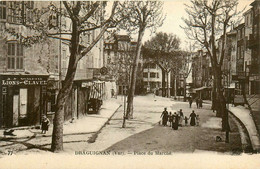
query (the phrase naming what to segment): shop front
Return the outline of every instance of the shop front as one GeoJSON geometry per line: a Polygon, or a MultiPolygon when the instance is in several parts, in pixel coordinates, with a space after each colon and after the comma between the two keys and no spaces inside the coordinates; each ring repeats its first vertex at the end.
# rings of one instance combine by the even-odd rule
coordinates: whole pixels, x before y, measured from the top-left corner
{"type": "Polygon", "coordinates": [[[0,128],[6,128],[20,126],[39,125],[41,122],[41,118],[43,114],[46,114],[46,89],[47,85],[48,75],[14,75],[0,74],[0,81],[1,79],[0,88],[1,92],[0,99],[0,128]]]}

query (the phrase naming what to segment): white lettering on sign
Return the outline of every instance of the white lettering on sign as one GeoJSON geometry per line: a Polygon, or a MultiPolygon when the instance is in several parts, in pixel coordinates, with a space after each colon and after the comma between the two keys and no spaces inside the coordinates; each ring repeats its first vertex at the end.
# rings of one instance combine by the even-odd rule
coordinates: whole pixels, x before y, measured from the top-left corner
{"type": "Polygon", "coordinates": [[[11,86],[18,85],[47,85],[47,81],[45,80],[22,80],[22,78],[19,82],[19,80],[2,80],[2,85],[7,85],[11,86]]]}

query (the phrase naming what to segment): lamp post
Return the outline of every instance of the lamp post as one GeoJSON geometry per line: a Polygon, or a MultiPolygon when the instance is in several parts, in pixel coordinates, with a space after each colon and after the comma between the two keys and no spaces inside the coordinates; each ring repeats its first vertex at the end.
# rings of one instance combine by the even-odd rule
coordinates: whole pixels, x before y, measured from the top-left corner
{"type": "Polygon", "coordinates": [[[226,115],[226,138],[225,142],[228,143],[229,143],[229,78],[227,74],[227,95],[226,108],[226,112],[227,110],[226,115]]]}
{"type": "Polygon", "coordinates": [[[125,128],[126,114],[126,93],[127,89],[125,85],[123,90],[124,100],[124,108],[123,117],[123,121],[122,128],[125,128]]]}

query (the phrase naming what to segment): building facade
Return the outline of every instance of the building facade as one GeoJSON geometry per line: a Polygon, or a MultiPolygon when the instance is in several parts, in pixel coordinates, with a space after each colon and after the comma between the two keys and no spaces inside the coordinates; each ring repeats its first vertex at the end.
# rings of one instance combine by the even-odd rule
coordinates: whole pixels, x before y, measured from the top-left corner
{"type": "MultiPolygon", "coordinates": [[[[32,25],[40,18],[48,21],[48,28],[50,33],[57,31],[57,26],[63,31],[71,31],[71,26],[70,19],[63,17],[59,17],[56,13],[51,10],[42,14],[38,13],[36,9],[41,9],[47,7],[51,3],[58,8],[64,8],[63,3],[59,2],[27,1],[0,1],[0,8],[0,77],[1,81],[0,88],[1,92],[0,101],[0,127],[9,127],[29,125],[40,125],[42,115],[46,115],[52,120],[54,113],[57,94],[61,86],[66,74],[70,55],[70,45],[68,40],[70,35],[62,35],[57,38],[53,37],[43,41],[39,41],[31,39],[22,39],[17,38],[16,34],[20,34],[25,37],[37,33],[27,28],[32,25]]],[[[101,80],[100,70],[103,66],[103,39],[101,39],[93,48],[90,52],[79,61],[73,85],[72,91],[64,108],[64,119],[68,120],[72,118],[77,118],[88,113],[89,100],[92,98],[99,99],[105,99],[109,97],[111,85],[101,80]]],[[[88,32],[81,37],[80,44],[85,46],[91,43],[99,33],[99,29],[88,32]]],[[[102,21],[103,16],[96,18],[97,23],[102,21]]]]}
{"type": "Polygon", "coordinates": [[[211,89],[213,80],[212,79],[212,71],[211,66],[210,59],[205,49],[201,49],[203,50],[198,50],[196,54],[193,55],[192,62],[192,86],[191,86],[195,95],[193,96],[195,97],[199,97],[203,99],[211,99],[211,89]]]}
{"type": "MultiPolygon", "coordinates": [[[[107,67],[109,73],[109,79],[110,79],[116,82],[116,86],[114,86],[113,90],[114,90],[120,95],[124,94],[126,90],[129,86],[131,77],[133,61],[134,61],[134,57],[136,53],[136,47],[137,43],[135,41],[131,41],[131,40],[130,36],[126,35],[119,35],[115,34],[117,35],[112,35],[111,37],[107,37],[104,43],[104,63],[105,67],[107,67]]],[[[138,92],[143,90],[141,90],[142,81],[140,81],[141,77],[139,76],[137,77],[136,86],[136,93],[140,93],[138,92]]],[[[138,69],[139,75],[142,68],[142,58],[139,59],[138,69]]]]}
{"type": "Polygon", "coordinates": [[[31,33],[24,25],[28,26],[32,24],[34,19],[32,12],[36,3],[32,1],[21,2],[19,1],[0,1],[0,43],[1,41],[0,50],[0,77],[1,81],[0,88],[1,92],[0,97],[0,127],[8,127],[30,125],[37,125],[41,123],[41,116],[47,112],[47,86],[49,75],[57,73],[58,68],[55,66],[58,60],[57,59],[56,49],[47,44],[52,43],[51,39],[48,43],[43,44],[34,44],[28,47],[24,46],[22,42],[16,38],[15,34],[8,33],[7,30],[23,34],[29,34],[31,33]],[[47,53],[44,48],[49,49],[47,53]],[[44,54],[47,57],[43,57],[44,54]],[[24,10],[17,10],[22,9],[24,10]]]}

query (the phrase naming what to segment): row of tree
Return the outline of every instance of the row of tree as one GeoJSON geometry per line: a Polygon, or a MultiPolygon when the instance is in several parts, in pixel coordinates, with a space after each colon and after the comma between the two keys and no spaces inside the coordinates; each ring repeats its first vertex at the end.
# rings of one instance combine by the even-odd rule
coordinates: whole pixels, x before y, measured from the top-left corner
{"type": "Polygon", "coordinates": [[[228,112],[226,108],[226,101],[224,95],[224,87],[222,83],[222,79],[223,73],[221,69],[223,62],[225,54],[226,34],[229,29],[231,25],[235,25],[241,20],[237,17],[243,12],[237,10],[238,0],[191,0],[189,4],[186,4],[186,13],[188,14],[188,18],[182,18],[186,25],[182,27],[185,31],[188,38],[197,42],[201,47],[206,48],[208,54],[210,58],[213,70],[213,74],[214,80],[212,92],[212,109],[217,111],[217,116],[222,118],[222,131],[229,131],[230,127],[228,121],[228,112]],[[217,44],[216,40],[221,37],[220,55],[217,54],[217,44]]]}
{"type": "Polygon", "coordinates": [[[130,118],[133,114],[133,99],[135,91],[135,87],[138,62],[141,53],[142,41],[145,31],[149,28],[153,33],[157,27],[161,26],[165,17],[162,12],[162,7],[163,3],[158,1],[132,1],[126,0],[124,1],[113,1],[110,13],[107,9],[108,2],[102,1],[69,1],[51,2],[47,5],[39,9],[33,9],[33,15],[34,19],[32,24],[23,24],[30,33],[26,35],[24,32],[16,32],[11,28],[6,28],[6,32],[15,36],[22,43],[29,46],[35,43],[43,42],[49,38],[59,39],[69,44],[70,52],[68,67],[66,74],[58,93],[55,108],[55,114],[53,124],[54,125],[53,129],[51,149],[54,152],[58,152],[63,150],[63,139],[64,105],[72,89],[73,80],[74,80],[78,64],[81,59],[87,55],[96,44],[103,36],[106,31],[110,28],[116,28],[124,29],[130,33],[138,33],[137,48],[133,59],[132,70],[128,95],[127,112],[126,116],[130,118]],[[90,43],[85,43],[84,40],[87,34],[96,29],[98,33],[90,43]],[[61,20],[65,20],[71,24],[70,28],[64,29],[61,20]],[[49,19],[55,19],[51,21],[51,23],[49,19]]]}

